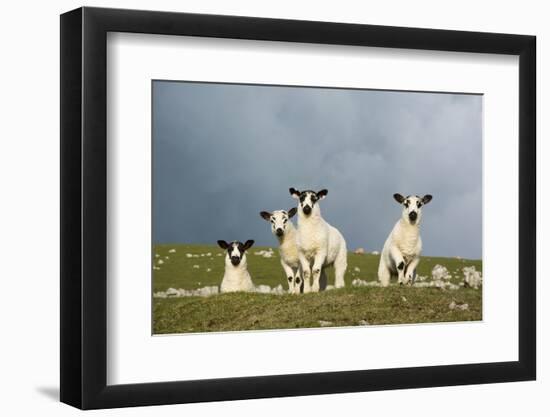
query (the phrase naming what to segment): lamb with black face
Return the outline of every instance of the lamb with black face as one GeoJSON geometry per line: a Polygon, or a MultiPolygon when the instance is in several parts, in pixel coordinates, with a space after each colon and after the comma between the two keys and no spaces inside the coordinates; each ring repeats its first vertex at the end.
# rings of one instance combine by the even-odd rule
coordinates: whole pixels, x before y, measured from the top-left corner
{"type": "Polygon", "coordinates": [[[276,210],[271,212],[265,211],[260,212],[260,216],[265,220],[270,223],[272,233],[275,235],[279,244],[279,251],[281,259],[281,265],[284,270],[290,293],[301,293],[302,284],[296,239],[296,230],[291,219],[297,212],[297,208],[293,207],[287,211],[285,210],[276,210]]]}
{"type": "Polygon", "coordinates": [[[317,202],[326,196],[328,192],[326,189],[316,192],[311,190],[299,191],[294,188],[290,188],[289,191],[291,195],[299,200],[299,206],[304,215],[308,216],[312,214],[313,209],[317,202]]]}
{"type": "Polygon", "coordinates": [[[254,241],[252,240],[248,240],[244,243],[238,241],[234,241],[229,243],[223,240],[218,240],[217,242],[220,247],[226,251],[225,260],[225,266],[224,275],[220,287],[220,292],[234,292],[241,291],[250,292],[256,290],[250,275],[247,269],[246,251],[253,245],[254,241]]]}
{"type": "Polygon", "coordinates": [[[232,265],[237,266],[239,265],[244,255],[245,251],[253,245],[254,241],[252,240],[247,240],[244,244],[239,241],[235,241],[228,243],[220,239],[217,243],[223,249],[225,249],[232,265]]]}
{"type": "Polygon", "coordinates": [[[402,218],[409,222],[412,225],[419,224],[421,219],[422,211],[422,206],[430,202],[433,197],[429,194],[425,195],[424,197],[420,197],[416,195],[411,195],[404,197],[400,194],[396,193],[393,197],[399,203],[403,205],[402,214],[402,218]]]}
{"type": "Polygon", "coordinates": [[[398,193],[392,196],[402,207],[400,219],[396,222],[385,243],[381,253],[378,274],[379,280],[383,286],[388,286],[392,276],[397,276],[397,282],[400,284],[407,284],[412,285],[416,277],[416,269],[419,262],[422,248],[422,240],[420,236],[420,224],[422,217],[422,208],[432,200],[432,196],[428,193],[422,197],[415,195],[409,195],[405,197],[398,193]]]}

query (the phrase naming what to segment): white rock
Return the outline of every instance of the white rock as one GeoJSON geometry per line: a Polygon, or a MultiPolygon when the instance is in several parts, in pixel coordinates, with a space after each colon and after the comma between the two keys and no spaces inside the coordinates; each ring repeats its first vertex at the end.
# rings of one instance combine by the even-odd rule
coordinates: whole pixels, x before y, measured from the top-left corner
{"type": "Polygon", "coordinates": [[[194,269],[199,269],[200,267],[200,266],[196,264],[194,265],[193,266],[194,269]]]}
{"type": "Polygon", "coordinates": [[[165,259],[169,259],[169,256],[165,256],[165,259]]]}
{"type": "Polygon", "coordinates": [[[366,320],[361,320],[357,323],[362,326],[366,326],[369,325],[368,321],[366,320]]]}
{"type": "Polygon", "coordinates": [[[380,282],[376,281],[367,281],[360,279],[357,278],[352,281],[352,286],[357,287],[362,287],[367,286],[378,287],[380,286],[380,282]]]}
{"type": "Polygon", "coordinates": [[[156,262],[159,264],[163,264],[165,262],[161,259],[160,259],[156,262]]]}
{"type": "Polygon", "coordinates": [[[211,272],[211,268],[207,268],[206,272],[211,272]]]}
{"type": "Polygon", "coordinates": [[[281,284],[280,283],[277,287],[272,289],[271,292],[271,293],[279,295],[282,295],[284,292],[283,288],[281,284]]]}
{"type": "Polygon", "coordinates": [[[177,296],[179,295],[179,291],[178,290],[173,288],[170,288],[166,291],[166,295],[169,296],[177,296]]]}
{"type": "Polygon", "coordinates": [[[173,248],[168,251],[170,253],[176,253],[176,249],[173,248]]]}
{"type": "Polygon", "coordinates": [[[452,301],[449,305],[449,309],[453,310],[457,309],[458,310],[468,310],[469,306],[467,303],[461,304],[459,304],[454,301],[452,301]]]}
{"type": "Polygon", "coordinates": [[[432,279],[435,281],[444,279],[445,280],[450,280],[452,277],[446,267],[438,264],[433,267],[432,272],[432,279]]]}
{"type": "Polygon", "coordinates": [[[332,326],[333,324],[332,322],[323,320],[319,320],[319,325],[323,327],[332,326]]]}
{"type": "Polygon", "coordinates": [[[265,258],[271,258],[274,254],[274,253],[271,247],[266,250],[262,250],[254,252],[254,255],[261,256],[265,258]]]}
{"type": "Polygon", "coordinates": [[[205,286],[207,287],[199,288],[200,289],[194,291],[194,295],[200,296],[203,297],[214,295],[219,293],[219,290],[217,286],[205,286]]]}
{"type": "Polygon", "coordinates": [[[206,256],[210,257],[211,256],[211,252],[208,252],[207,254],[206,252],[206,256]]]}
{"type": "Polygon", "coordinates": [[[406,297],[402,296],[401,298],[403,302],[407,302],[407,301],[406,297]]]}
{"type": "Polygon", "coordinates": [[[480,272],[476,270],[475,266],[471,266],[469,267],[465,267],[462,269],[464,276],[464,283],[468,286],[477,289],[482,285],[482,277],[480,272]]]}
{"type": "Polygon", "coordinates": [[[372,251],[371,254],[374,255],[378,255],[381,253],[378,251],[372,251]]]}
{"type": "Polygon", "coordinates": [[[325,291],[327,291],[334,290],[335,288],[335,286],[333,285],[327,285],[325,289],[325,291]]]}
{"type": "Polygon", "coordinates": [[[155,254],[155,257],[159,258],[157,257],[161,256],[159,254],[155,254]]]}
{"type": "Polygon", "coordinates": [[[192,254],[188,253],[187,252],[185,256],[188,258],[192,258],[194,256],[192,254]]]}
{"type": "Polygon", "coordinates": [[[256,286],[256,292],[263,293],[270,293],[271,291],[271,287],[267,285],[262,285],[264,284],[256,286]]]}
{"type": "Polygon", "coordinates": [[[365,253],[365,249],[361,247],[357,247],[359,248],[355,249],[354,253],[357,254],[363,254],[365,253]]]}
{"type": "Polygon", "coordinates": [[[360,272],[361,271],[359,267],[354,267],[354,271],[356,272],[360,272]]]}

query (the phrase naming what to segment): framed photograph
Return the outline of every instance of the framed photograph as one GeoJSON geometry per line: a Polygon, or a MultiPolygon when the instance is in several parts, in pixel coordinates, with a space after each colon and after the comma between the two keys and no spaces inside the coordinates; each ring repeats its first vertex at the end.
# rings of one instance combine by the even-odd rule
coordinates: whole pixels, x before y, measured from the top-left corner
{"type": "Polygon", "coordinates": [[[85,409],[534,380],[536,375],[536,254],[535,37],[530,36],[228,16],[91,8],[81,8],[61,15],[61,401],[85,409]]]}

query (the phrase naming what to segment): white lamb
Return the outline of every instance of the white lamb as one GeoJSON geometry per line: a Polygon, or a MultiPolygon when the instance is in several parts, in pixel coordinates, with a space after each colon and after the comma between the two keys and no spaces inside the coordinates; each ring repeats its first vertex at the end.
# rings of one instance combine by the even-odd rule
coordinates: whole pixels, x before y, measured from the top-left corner
{"type": "Polygon", "coordinates": [[[218,244],[221,248],[226,250],[225,261],[225,271],[220,288],[220,292],[239,292],[237,291],[250,292],[255,291],[255,287],[247,268],[246,250],[250,248],[254,242],[253,240],[247,240],[244,244],[238,241],[228,243],[222,240],[218,240],[218,244]]]}
{"type": "Polygon", "coordinates": [[[397,282],[400,284],[412,284],[416,276],[416,268],[419,262],[422,248],[422,243],[420,235],[420,224],[422,215],[422,211],[421,207],[431,201],[432,196],[428,194],[423,197],[415,196],[404,197],[399,194],[394,194],[394,199],[403,206],[401,218],[397,222],[385,243],[381,254],[378,272],[378,277],[383,287],[389,285],[391,276],[397,276],[397,282]]]}
{"type": "MultiPolygon", "coordinates": [[[[296,241],[297,231],[290,219],[298,212],[295,207],[287,211],[283,210],[276,210],[272,212],[262,211],[260,214],[261,217],[270,222],[272,233],[277,237],[279,244],[279,251],[281,259],[281,264],[287,278],[290,293],[299,294],[303,289],[303,282],[301,278],[301,268],[298,253],[298,249],[296,241]]],[[[323,270],[321,278],[321,285],[326,282],[326,277],[323,270]]]]}
{"type": "Polygon", "coordinates": [[[323,268],[334,265],[335,271],[335,287],[340,288],[345,286],[344,277],[347,266],[347,250],[345,241],[341,233],[322,218],[318,201],[326,197],[328,191],[324,189],[318,192],[308,190],[301,192],[293,188],[289,189],[291,196],[299,200],[298,209],[298,225],[296,239],[304,284],[304,292],[319,292],[323,268]]]}

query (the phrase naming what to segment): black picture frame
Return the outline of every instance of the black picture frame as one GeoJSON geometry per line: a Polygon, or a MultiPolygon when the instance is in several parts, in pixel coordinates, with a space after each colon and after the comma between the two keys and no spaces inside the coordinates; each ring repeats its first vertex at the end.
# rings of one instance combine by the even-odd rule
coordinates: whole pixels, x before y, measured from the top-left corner
{"type": "Polygon", "coordinates": [[[536,376],[536,39],[532,36],[288,20],[163,12],[94,8],[85,7],[61,14],[61,306],[60,310],[61,330],[61,401],[82,409],[105,408],[351,392],[534,380],[536,376]],[[519,361],[505,362],[299,374],[119,385],[107,386],[107,304],[107,172],[106,49],[108,32],[121,32],[346,45],[515,55],[519,57],[519,333],[519,361]]]}

